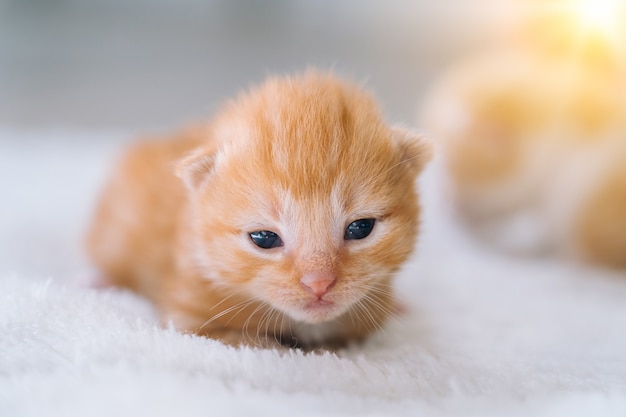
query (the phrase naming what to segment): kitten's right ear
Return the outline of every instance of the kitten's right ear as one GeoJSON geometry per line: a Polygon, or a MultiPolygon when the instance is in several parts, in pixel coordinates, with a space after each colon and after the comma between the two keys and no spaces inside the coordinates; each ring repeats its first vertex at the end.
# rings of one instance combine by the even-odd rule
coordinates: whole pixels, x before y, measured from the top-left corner
{"type": "Polygon", "coordinates": [[[393,137],[399,149],[400,157],[401,162],[411,168],[414,175],[419,174],[425,166],[433,157],[433,146],[431,142],[423,136],[402,127],[395,127],[391,129],[393,137]]]}
{"type": "Polygon", "coordinates": [[[197,189],[211,174],[214,168],[215,162],[215,155],[212,151],[202,148],[200,148],[190,154],[186,157],[176,163],[176,168],[175,172],[178,177],[182,179],[188,189],[193,190],[197,189]]]}

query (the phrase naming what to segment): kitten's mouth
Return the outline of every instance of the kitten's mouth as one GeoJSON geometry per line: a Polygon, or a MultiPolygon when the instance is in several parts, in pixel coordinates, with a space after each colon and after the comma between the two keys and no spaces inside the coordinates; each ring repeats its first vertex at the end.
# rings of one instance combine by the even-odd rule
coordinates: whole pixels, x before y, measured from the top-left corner
{"type": "Polygon", "coordinates": [[[333,302],[321,299],[317,299],[305,305],[305,310],[310,311],[308,310],[315,311],[322,309],[326,309],[327,310],[335,305],[333,302]]]}
{"type": "Polygon", "coordinates": [[[306,314],[306,321],[310,323],[317,323],[329,320],[335,317],[337,309],[336,307],[336,303],[329,301],[321,299],[317,299],[308,303],[304,305],[303,309],[306,314]]]}

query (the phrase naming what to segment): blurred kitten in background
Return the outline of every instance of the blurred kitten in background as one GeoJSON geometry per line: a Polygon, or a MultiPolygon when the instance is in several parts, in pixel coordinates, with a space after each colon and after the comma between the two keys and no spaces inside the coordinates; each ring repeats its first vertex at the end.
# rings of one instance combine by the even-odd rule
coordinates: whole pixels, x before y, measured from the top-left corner
{"type": "Polygon", "coordinates": [[[483,239],[513,253],[532,254],[555,254],[612,267],[626,268],[626,73],[623,62],[626,52],[607,39],[604,43],[599,33],[574,36],[574,25],[545,15],[529,24],[524,47],[477,57],[453,69],[438,81],[426,99],[421,110],[421,124],[441,143],[455,208],[470,229],[483,239]]]}

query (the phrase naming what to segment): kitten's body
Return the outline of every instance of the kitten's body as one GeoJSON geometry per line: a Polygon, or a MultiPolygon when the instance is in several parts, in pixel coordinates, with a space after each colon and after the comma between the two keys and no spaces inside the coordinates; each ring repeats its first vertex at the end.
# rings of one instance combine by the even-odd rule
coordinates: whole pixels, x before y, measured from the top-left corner
{"type": "Polygon", "coordinates": [[[365,94],[328,76],[313,73],[297,78],[272,80],[229,106],[212,123],[165,140],[145,142],[128,151],[104,193],[87,240],[92,259],[114,285],[126,286],[147,296],[160,308],[165,321],[171,320],[179,328],[235,344],[244,343],[263,345],[276,342],[302,346],[339,345],[358,339],[379,328],[390,313],[394,303],[389,280],[412,250],[417,233],[418,207],[413,181],[427,159],[427,147],[415,137],[383,125],[373,101],[365,94]],[[359,240],[344,240],[344,231],[353,221],[368,218],[376,219],[370,236],[359,240]],[[271,231],[279,234],[285,246],[263,249],[254,245],[249,234],[256,231],[271,231]]]}
{"type": "Polygon", "coordinates": [[[442,141],[456,205],[465,220],[481,236],[507,250],[540,253],[550,252],[611,266],[626,267],[626,178],[624,171],[626,160],[626,85],[624,73],[618,66],[595,66],[569,59],[516,52],[496,54],[480,58],[457,68],[438,83],[424,105],[422,122],[442,141]]]}

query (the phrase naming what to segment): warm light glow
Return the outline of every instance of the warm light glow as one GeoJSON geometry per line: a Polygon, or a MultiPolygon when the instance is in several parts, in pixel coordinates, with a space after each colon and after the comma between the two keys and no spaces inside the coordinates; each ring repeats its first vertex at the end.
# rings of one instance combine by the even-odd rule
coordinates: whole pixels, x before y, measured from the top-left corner
{"type": "Polygon", "coordinates": [[[605,27],[610,26],[614,23],[615,15],[619,5],[619,2],[614,0],[579,0],[577,6],[577,11],[584,22],[590,26],[597,27],[605,27]]]}
{"type": "Polygon", "coordinates": [[[587,30],[598,32],[611,37],[615,36],[619,31],[620,25],[626,3],[626,0],[576,0],[575,7],[575,12],[579,20],[587,30]]]}

